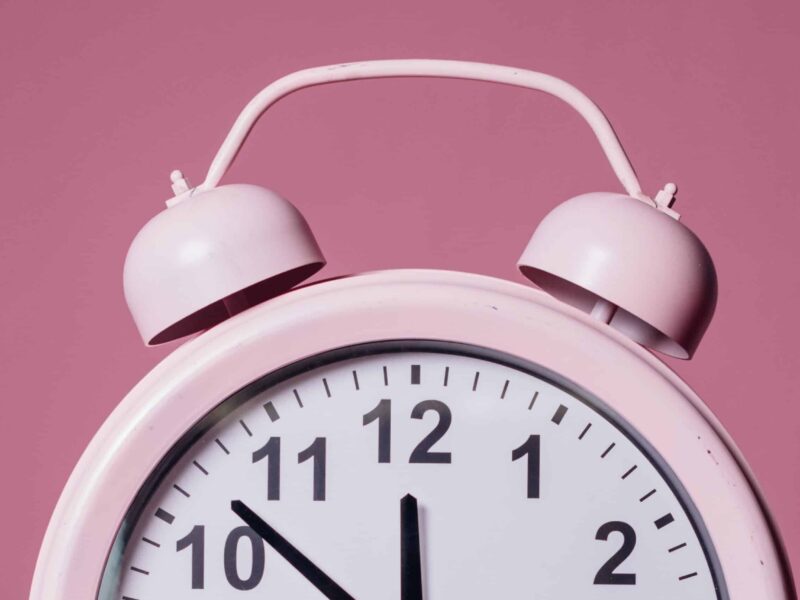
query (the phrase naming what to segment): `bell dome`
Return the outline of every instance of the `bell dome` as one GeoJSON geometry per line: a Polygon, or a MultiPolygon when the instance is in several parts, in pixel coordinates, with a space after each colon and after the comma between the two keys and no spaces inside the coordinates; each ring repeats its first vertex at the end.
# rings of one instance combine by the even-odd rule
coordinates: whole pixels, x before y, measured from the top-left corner
{"type": "Polygon", "coordinates": [[[309,277],[326,263],[305,219],[293,205],[272,191],[254,185],[232,184],[201,191],[195,190],[186,191],[170,201],[167,208],[148,222],[134,239],[127,255],[124,268],[124,289],[126,300],[141,335],[147,345],[157,345],[206,329],[251,306],[287,290],[309,277]]]}
{"type": "Polygon", "coordinates": [[[677,220],[677,215],[666,206],[660,209],[634,197],[611,193],[589,193],[568,200],[551,211],[538,226],[518,263],[521,272],[545,291],[565,302],[601,318],[640,344],[678,358],[691,358],[713,315],[717,296],[717,281],[715,269],[709,253],[697,236],[677,220]]]}

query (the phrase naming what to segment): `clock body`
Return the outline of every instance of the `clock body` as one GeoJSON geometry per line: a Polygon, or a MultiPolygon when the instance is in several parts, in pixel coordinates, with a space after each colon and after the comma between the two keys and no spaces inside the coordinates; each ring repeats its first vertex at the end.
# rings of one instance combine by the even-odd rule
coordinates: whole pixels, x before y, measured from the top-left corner
{"type": "Polygon", "coordinates": [[[146,600],[153,598],[323,597],[310,581],[232,512],[232,502],[243,501],[355,598],[400,598],[400,505],[408,493],[418,501],[425,598],[676,598],[699,599],[795,598],[785,557],[753,478],[727,434],[688,386],[651,354],[606,325],[538,291],[506,281],[462,273],[411,270],[379,272],[324,282],[296,290],[242,313],[180,347],[147,376],[114,411],[84,453],[57,505],[37,565],[31,599],[84,598],[146,600]]]}

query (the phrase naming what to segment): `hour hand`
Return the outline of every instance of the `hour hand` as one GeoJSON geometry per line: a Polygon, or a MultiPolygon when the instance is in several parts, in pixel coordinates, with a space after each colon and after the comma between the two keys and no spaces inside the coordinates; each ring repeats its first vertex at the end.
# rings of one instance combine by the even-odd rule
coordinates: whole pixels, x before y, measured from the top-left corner
{"type": "Polygon", "coordinates": [[[353,600],[355,599],[342,588],[287,540],[240,500],[231,501],[231,510],[236,514],[268,544],[300,573],[326,597],[330,600],[353,600]]]}

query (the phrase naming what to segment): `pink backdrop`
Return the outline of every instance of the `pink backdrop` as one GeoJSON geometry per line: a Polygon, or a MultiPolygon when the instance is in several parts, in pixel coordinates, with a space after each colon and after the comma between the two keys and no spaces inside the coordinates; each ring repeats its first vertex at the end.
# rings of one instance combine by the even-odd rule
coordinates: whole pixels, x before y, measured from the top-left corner
{"type": "MultiPolygon", "coordinates": [[[[47,520],[65,480],[88,440],[119,400],[170,348],[144,349],[128,316],[121,290],[122,262],[131,238],[169,195],[168,172],[179,167],[197,184],[234,116],[255,91],[286,72],[320,64],[388,57],[442,57],[496,62],[550,72],[573,82],[595,99],[611,118],[649,193],[673,178],[682,187],[677,208],[712,251],[722,285],[717,315],[693,362],[668,361],[705,398],[737,440],[759,478],[783,532],[793,562],[800,565],[800,424],[798,352],[797,178],[800,6],[796,1],[642,2],[420,1],[382,2],[145,2],[126,3],[0,2],[0,168],[3,185],[0,266],[3,304],[0,313],[3,415],[0,419],[0,458],[3,476],[0,553],[4,598],[24,598],[47,520]]],[[[288,196],[305,212],[330,262],[323,276],[381,268],[422,266],[474,271],[522,281],[513,264],[540,217],[562,199],[587,191],[619,189],[588,128],[570,109],[550,97],[486,84],[455,81],[408,80],[351,83],[305,91],[278,105],[258,127],[227,180],[263,184],[288,196]]]]}

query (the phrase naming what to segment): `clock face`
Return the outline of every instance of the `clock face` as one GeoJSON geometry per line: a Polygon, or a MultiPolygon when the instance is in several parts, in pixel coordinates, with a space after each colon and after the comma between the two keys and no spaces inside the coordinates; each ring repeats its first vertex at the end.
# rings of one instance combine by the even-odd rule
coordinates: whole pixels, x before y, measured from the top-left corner
{"type": "Polygon", "coordinates": [[[120,530],[108,560],[98,598],[102,600],[143,600],[196,598],[397,599],[497,598],[553,600],[563,598],[602,599],[632,598],[701,600],[724,599],[722,580],[702,522],[669,468],[635,432],[598,400],[540,367],[478,348],[439,342],[382,342],[336,350],[267,375],[226,400],[177,444],[144,486],[120,530]]]}

